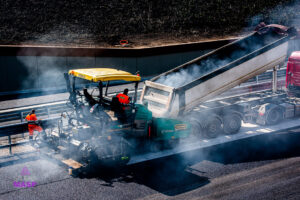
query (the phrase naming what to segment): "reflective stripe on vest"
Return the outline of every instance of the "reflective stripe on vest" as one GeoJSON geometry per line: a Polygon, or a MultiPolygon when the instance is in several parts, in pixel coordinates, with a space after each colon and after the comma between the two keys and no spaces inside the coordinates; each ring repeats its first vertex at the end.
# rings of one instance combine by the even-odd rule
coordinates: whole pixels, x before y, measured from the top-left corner
{"type": "Polygon", "coordinates": [[[126,95],[121,93],[117,95],[117,99],[118,98],[120,103],[125,104],[129,104],[130,102],[129,97],[126,95]]]}

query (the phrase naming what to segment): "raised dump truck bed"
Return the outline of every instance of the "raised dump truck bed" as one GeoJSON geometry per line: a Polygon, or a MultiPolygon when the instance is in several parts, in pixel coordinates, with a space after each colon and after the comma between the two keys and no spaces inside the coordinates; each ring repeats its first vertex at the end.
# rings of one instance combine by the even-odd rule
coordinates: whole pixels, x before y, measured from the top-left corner
{"type": "Polygon", "coordinates": [[[196,106],[203,102],[207,101],[228,90],[265,71],[283,63],[287,55],[288,41],[294,35],[276,31],[272,28],[268,28],[251,34],[241,39],[213,51],[205,55],[201,56],[174,69],[153,78],[149,81],[146,81],[144,87],[141,97],[143,103],[148,105],[148,109],[157,117],[176,117],[180,114],[190,111],[196,106]]]}

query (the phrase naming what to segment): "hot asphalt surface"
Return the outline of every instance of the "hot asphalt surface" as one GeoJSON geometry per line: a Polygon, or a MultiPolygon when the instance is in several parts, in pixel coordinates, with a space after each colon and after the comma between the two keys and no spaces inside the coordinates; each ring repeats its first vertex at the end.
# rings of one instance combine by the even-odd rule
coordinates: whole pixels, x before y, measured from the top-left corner
{"type": "Polygon", "coordinates": [[[121,170],[105,170],[101,168],[97,169],[98,173],[93,173],[82,176],[72,177],[68,175],[67,170],[52,160],[48,160],[37,153],[27,153],[22,155],[0,159],[0,199],[92,199],[218,199],[300,199],[300,148],[298,143],[300,136],[299,130],[295,130],[288,133],[280,134],[272,141],[266,138],[254,139],[248,139],[243,141],[192,152],[188,154],[174,156],[130,166],[121,170]],[[37,186],[30,188],[14,188],[13,182],[23,180],[36,182],[37,186]],[[21,172],[24,167],[28,168],[30,175],[21,176],[21,172]],[[257,141],[268,140],[268,145],[257,141]]]}

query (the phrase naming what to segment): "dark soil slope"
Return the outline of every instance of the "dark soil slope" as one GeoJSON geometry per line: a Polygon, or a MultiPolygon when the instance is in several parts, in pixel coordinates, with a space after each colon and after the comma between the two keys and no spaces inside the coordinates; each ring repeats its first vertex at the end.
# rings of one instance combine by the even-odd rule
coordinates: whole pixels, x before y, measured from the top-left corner
{"type": "Polygon", "coordinates": [[[127,39],[132,42],[140,40],[144,41],[145,46],[149,41],[149,38],[155,39],[164,38],[191,38],[191,40],[199,37],[220,36],[228,35],[243,31],[245,27],[253,26],[262,20],[271,23],[278,23],[289,25],[293,23],[298,11],[297,1],[293,0],[247,0],[243,1],[237,0],[215,0],[211,1],[203,0],[161,0],[157,1],[145,0],[68,0],[52,1],[54,0],[2,0],[0,8],[0,44],[52,44],[81,45],[108,44],[112,45],[116,43],[121,39],[127,39]]]}

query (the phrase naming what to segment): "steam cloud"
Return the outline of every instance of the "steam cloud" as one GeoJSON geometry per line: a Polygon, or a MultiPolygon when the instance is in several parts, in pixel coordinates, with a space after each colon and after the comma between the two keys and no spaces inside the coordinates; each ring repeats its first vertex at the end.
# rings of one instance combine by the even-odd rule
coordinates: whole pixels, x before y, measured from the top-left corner
{"type": "Polygon", "coordinates": [[[193,81],[211,73],[240,58],[258,49],[267,44],[269,40],[274,40],[275,38],[267,38],[261,41],[260,36],[255,35],[255,36],[251,38],[227,47],[224,49],[214,54],[207,56],[200,60],[195,63],[185,66],[178,71],[159,77],[155,82],[166,85],[171,87],[175,87],[175,88],[183,86],[193,81]]]}
{"type": "MultiPolygon", "coordinates": [[[[227,57],[211,58],[208,60],[203,60],[199,63],[193,64],[177,71],[176,73],[168,74],[159,78],[155,82],[176,88],[187,84],[191,82],[196,79],[200,78],[205,75],[210,73],[227,64],[235,58],[239,57],[248,52],[253,51],[263,46],[263,44],[260,44],[258,40],[255,45],[254,41],[252,44],[242,43],[241,48],[234,52],[231,56],[227,57]],[[249,49],[245,51],[246,46],[249,49]]],[[[280,24],[289,26],[300,27],[300,22],[299,17],[297,12],[295,12],[295,7],[299,7],[299,0],[298,0],[285,4],[281,4],[272,9],[266,11],[255,16],[252,16],[248,21],[248,26],[241,31],[240,35],[245,35],[246,32],[253,31],[255,26],[257,26],[260,22],[264,21],[268,24],[280,24]]],[[[272,39],[271,37],[267,39],[272,39]]]]}

